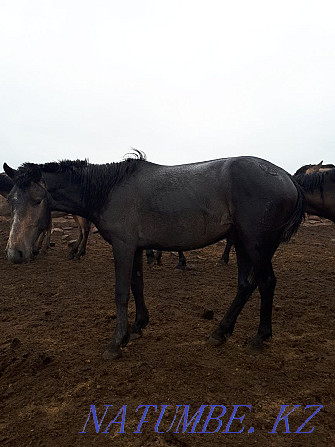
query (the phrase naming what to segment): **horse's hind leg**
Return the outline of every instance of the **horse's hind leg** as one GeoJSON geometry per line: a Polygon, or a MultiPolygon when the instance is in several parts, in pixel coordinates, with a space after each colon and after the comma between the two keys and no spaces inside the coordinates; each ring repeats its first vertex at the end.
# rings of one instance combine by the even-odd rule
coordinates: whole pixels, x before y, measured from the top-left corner
{"type": "Polygon", "coordinates": [[[68,255],[69,259],[74,259],[74,258],[83,239],[83,232],[80,223],[78,219],[78,216],[74,215],[72,215],[72,216],[74,220],[77,225],[78,229],[78,239],[74,242],[68,255]]]}
{"type": "Polygon", "coordinates": [[[186,259],[183,252],[181,251],[179,251],[178,254],[179,259],[178,263],[176,267],[177,269],[184,270],[186,267],[186,259]]]}
{"type": "Polygon", "coordinates": [[[231,249],[233,245],[232,241],[228,238],[227,237],[226,246],[224,252],[219,262],[220,263],[225,262],[223,263],[228,264],[229,262],[229,257],[231,249]]]}
{"type": "Polygon", "coordinates": [[[81,243],[78,247],[77,253],[76,257],[79,258],[85,256],[86,252],[86,249],[88,238],[90,231],[91,227],[91,223],[88,219],[78,216],[77,215],[78,222],[80,226],[80,230],[82,235],[82,239],[81,243]]]}
{"type": "Polygon", "coordinates": [[[141,337],[142,333],[142,329],[146,327],[148,323],[149,319],[148,311],[145,305],[143,291],[143,250],[137,250],[134,257],[131,284],[131,289],[134,297],[136,308],[136,314],[135,321],[131,329],[130,339],[135,339],[141,337]]]}
{"type": "Polygon", "coordinates": [[[261,298],[260,321],[258,331],[255,337],[249,341],[249,346],[253,348],[261,348],[263,341],[269,339],[272,335],[272,309],[274,292],[276,284],[276,278],[274,274],[272,266],[271,261],[268,261],[265,266],[264,264],[258,274],[258,286],[261,298]]]}
{"type": "Polygon", "coordinates": [[[209,342],[215,345],[218,345],[226,341],[227,336],[232,335],[236,321],[239,314],[257,286],[252,264],[252,263],[245,249],[241,243],[237,243],[235,247],[236,251],[238,267],[238,290],[235,298],[218,327],[212,334],[209,340],[209,342]]]}
{"type": "Polygon", "coordinates": [[[155,254],[153,250],[146,250],[146,253],[147,263],[151,269],[155,263],[155,254]]]}
{"type": "Polygon", "coordinates": [[[161,265],[163,263],[161,262],[162,254],[163,252],[161,250],[157,250],[155,257],[157,265],[161,265]]]}

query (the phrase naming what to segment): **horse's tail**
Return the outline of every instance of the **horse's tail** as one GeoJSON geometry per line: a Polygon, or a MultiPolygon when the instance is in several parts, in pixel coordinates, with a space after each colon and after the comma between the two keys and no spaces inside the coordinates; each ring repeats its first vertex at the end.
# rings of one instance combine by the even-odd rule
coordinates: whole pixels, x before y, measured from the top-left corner
{"type": "Polygon", "coordinates": [[[302,189],[298,183],[297,183],[293,177],[291,179],[297,189],[298,195],[296,206],[293,213],[288,221],[283,228],[281,233],[280,242],[288,242],[291,238],[297,231],[300,225],[304,219],[306,210],[306,200],[302,189]]]}

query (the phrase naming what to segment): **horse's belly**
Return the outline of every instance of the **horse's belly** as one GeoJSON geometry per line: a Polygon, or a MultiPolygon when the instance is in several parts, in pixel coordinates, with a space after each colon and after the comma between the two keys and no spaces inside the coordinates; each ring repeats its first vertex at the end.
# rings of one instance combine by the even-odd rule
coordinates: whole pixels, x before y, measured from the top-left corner
{"type": "Polygon", "coordinates": [[[226,218],[219,218],[209,221],[205,220],[199,221],[200,220],[192,221],[192,218],[186,222],[166,222],[159,225],[154,225],[151,232],[145,231],[140,236],[140,246],[147,248],[153,248],[165,250],[189,250],[202,247],[223,239],[227,234],[231,228],[231,222],[226,218]]]}

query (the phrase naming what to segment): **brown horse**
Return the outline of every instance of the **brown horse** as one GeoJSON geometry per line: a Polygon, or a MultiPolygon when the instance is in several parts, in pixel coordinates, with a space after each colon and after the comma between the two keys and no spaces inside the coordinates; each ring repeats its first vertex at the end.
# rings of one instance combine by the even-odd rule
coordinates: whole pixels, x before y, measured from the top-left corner
{"type": "Polygon", "coordinates": [[[321,162],[315,165],[311,164],[302,166],[302,167],[298,169],[294,175],[307,174],[312,174],[318,172],[322,172],[330,170],[335,168],[335,165],[331,164],[323,165],[323,161],[321,161],[321,162]]]}
{"type": "Polygon", "coordinates": [[[297,170],[294,177],[297,182],[303,189],[306,200],[306,210],[308,214],[315,215],[326,218],[335,222],[335,165],[322,165],[322,162],[317,165],[306,165],[297,170]]]}

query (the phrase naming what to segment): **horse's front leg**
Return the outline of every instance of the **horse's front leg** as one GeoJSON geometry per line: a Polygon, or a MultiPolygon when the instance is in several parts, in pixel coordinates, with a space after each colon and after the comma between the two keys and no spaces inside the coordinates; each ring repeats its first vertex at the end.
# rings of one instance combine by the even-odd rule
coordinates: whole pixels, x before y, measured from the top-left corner
{"type": "Polygon", "coordinates": [[[128,317],[128,306],[133,264],[135,249],[134,249],[121,241],[113,242],[113,248],[115,267],[115,294],[116,312],[117,316],[115,333],[112,342],[108,345],[106,350],[103,355],[103,359],[114,359],[121,356],[121,347],[126,346],[129,340],[128,317]]]}
{"type": "Polygon", "coordinates": [[[130,339],[136,339],[142,337],[142,329],[146,327],[148,323],[149,319],[148,311],[145,305],[143,291],[143,250],[138,249],[135,254],[134,258],[132,274],[131,285],[131,289],[134,297],[136,308],[136,316],[135,321],[131,329],[130,339]]]}

